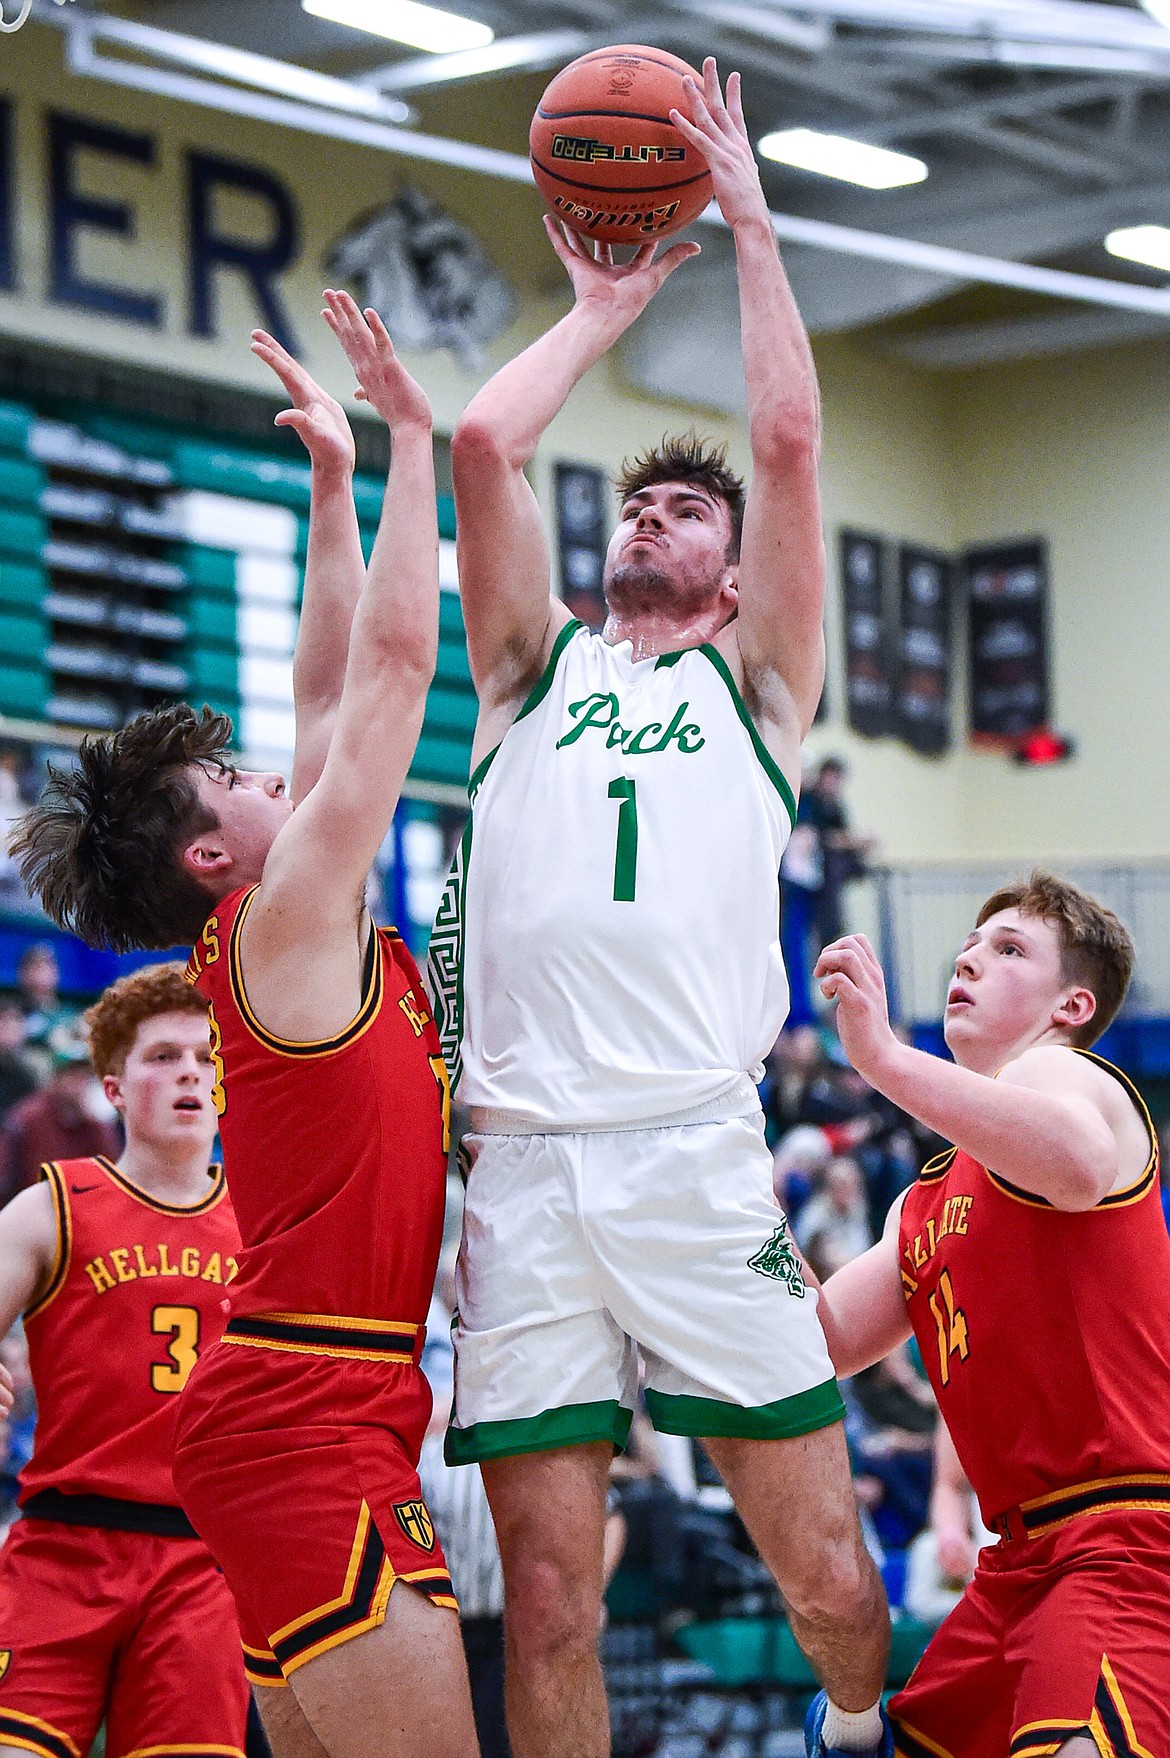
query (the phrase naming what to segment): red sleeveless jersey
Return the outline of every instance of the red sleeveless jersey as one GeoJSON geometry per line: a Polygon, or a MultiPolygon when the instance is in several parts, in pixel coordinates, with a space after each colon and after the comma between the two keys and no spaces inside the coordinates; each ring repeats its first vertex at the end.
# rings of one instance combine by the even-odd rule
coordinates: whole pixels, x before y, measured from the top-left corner
{"type": "Polygon", "coordinates": [[[206,1198],[193,1208],[177,1208],[158,1201],[125,1178],[106,1159],[88,1158],[49,1164],[44,1169],[56,1214],[59,1246],[50,1283],[24,1317],[38,1410],[33,1454],[21,1477],[21,1502],[42,1489],[172,1506],[178,1502],[171,1471],[177,1398],[200,1352],[219,1339],[226,1320],[225,1290],[238,1270],[239,1236],[221,1169],[214,1167],[206,1198]]]}
{"type": "Polygon", "coordinates": [[[909,1316],[942,1414],[988,1525],[999,1514],[1063,1488],[1134,1474],[1170,1472],[1170,1245],[1160,1200],[1157,1139],[1140,1096],[1121,1072],[1094,1056],[1090,1058],[1125,1085],[1148,1126],[1151,1156],[1136,1182],[1110,1194],[1088,1212],[1066,1213],[1001,1178],[955,1148],[928,1164],[903,1204],[899,1234],[900,1267],[909,1316]]]}
{"type": "Polygon", "coordinates": [[[215,1092],[228,1179],[243,1241],[240,1272],[231,1292],[231,1316],[315,1314],[425,1324],[442,1233],[449,1123],[449,1090],[439,1040],[416,966],[396,931],[372,933],[359,1011],[349,1026],[333,1038],[306,1043],[285,1040],[264,1029],[248,1003],[240,961],[240,935],[256,888],[229,894],[209,917],[186,972],[211,1004],[213,1054],[220,1074],[215,1092]]]}

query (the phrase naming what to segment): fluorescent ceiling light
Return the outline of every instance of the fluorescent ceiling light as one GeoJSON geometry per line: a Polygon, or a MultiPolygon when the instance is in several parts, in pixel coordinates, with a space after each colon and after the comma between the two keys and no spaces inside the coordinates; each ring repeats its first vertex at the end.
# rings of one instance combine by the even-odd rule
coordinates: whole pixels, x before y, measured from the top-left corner
{"type": "Polygon", "coordinates": [[[411,0],[302,0],[303,9],[312,15],[433,53],[446,53],[484,47],[495,39],[491,28],[477,21],[411,0]]]}
{"type": "Polygon", "coordinates": [[[843,181],[873,189],[891,188],[921,182],[928,176],[928,168],[924,162],[911,156],[849,138],[805,128],[794,128],[768,134],[759,141],[758,150],[765,158],[843,181]]]}
{"type": "Polygon", "coordinates": [[[1113,230],[1106,238],[1105,246],[1112,255],[1170,272],[1170,228],[1154,223],[1113,230]]]}

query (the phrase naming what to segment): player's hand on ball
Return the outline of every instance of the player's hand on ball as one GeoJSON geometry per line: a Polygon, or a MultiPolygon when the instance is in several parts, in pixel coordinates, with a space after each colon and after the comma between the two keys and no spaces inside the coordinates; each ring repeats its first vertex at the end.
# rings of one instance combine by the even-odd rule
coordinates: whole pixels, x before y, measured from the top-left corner
{"type": "Polygon", "coordinates": [[[356,400],[368,402],[391,428],[412,425],[430,426],[432,418],[430,406],[425,394],[397,358],[390,336],[376,310],[368,308],[363,312],[346,291],[326,290],[324,317],[343,348],[357,379],[356,400]]]}
{"type": "Polygon", "coordinates": [[[615,263],[610,244],[592,243],[546,214],[544,222],[549,238],[573,285],[577,306],[593,307],[619,317],[624,325],[633,321],[680,263],[700,253],[700,245],[690,241],[672,245],[659,257],[655,242],[644,243],[627,263],[615,263]]]}
{"type": "Polygon", "coordinates": [[[742,108],[739,73],[733,72],[728,76],[726,102],[721,91],[715,59],[709,56],[704,62],[702,91],[691,81],[685,82],[692,112],[689,118],[677,110],[671,110],[671,121],[706,160],[712,176],[715,197],[725,221],[732,227],[743,220],[764,218],[771,224],[742,108]]]}
{"type": "Polygon", "coordinates": [[[251,351],[277,374],[294,407],[277,414],[275,425],[292,427],[304,443],[315,467],[351,472],[355,462],[355,447],[348,421],[339,403],[325,392],[293,356],[273,337],[261,329],[252,331],[251,351]]]}
{"type": "Polygon", "coordinates": [[[835,1025],[843,1047],[853,1066],[865,1076],[875,1069],[888,1049],[898,1044],[890,1027],[884,977],[879,963],[867,936],[858,934],[845,937],[824,948],[813,972],[824,996],[837,1004],[835,1025]]]}

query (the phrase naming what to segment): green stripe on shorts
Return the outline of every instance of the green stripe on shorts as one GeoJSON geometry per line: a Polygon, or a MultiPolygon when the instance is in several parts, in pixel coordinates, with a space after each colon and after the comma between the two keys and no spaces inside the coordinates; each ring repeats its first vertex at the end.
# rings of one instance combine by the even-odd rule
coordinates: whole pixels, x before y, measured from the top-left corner
{"type": "Polygon", "coordinates": [[[655,1430],[681,1436],[765,1439],[787,1438],[811,1432],[841,1420],[846,1412],[835,1377],[817,1386],[762,1407],[742,1407],[725,1401],[686,1395],[669,1395],[647,1388],[644,1397],[655,1430]]]}
{"type": "Polygon", "coordinates": [[[448,1427],[445,1442],[445,1463],[453,1466],[601,1441],[621,1450],[625,1447],[632,1420],[631,1412],[612,1399],[546,1410],[531,1418],[480,1422],[466,1428],[448,1427]]]}

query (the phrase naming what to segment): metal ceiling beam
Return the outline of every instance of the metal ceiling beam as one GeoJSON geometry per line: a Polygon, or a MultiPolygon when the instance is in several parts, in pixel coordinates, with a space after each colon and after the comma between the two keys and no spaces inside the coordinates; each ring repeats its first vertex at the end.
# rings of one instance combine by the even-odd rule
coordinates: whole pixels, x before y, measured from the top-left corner
{"type": "Polygon", "coordinates": [[[356,83],[386,92],[402,92],[436,87],[460,80],[503,72],[531,71],[567,63],[599,41],[596,34],[573,28],[501,37],[486,47],[440,54],[427,54],[383,65],[356,76],[356,83]]]}
{"type": "MultiPolygon", "coordinates": [[[[66,34],[68,66],[76,74],[320,135],[349,140],[401,156],[445,164],[523,184],[531,182],[527,158],[468,143],[414,133],[347,110],[333,110],[267,92],[221,83],[98,53],[96,43],[120,22],[72,12],[56,16],[66,34]]],[[[778,236],[824,250],[912,267],[950,278],[1038,291],[1052,297],[1151,313],[1170,320],[1170,291],[980,256],[966,251],[785,214],[771,215],[778,236]]],[[[713,206],[702,217],[707,223],[724,224],[713,206]]]]}

